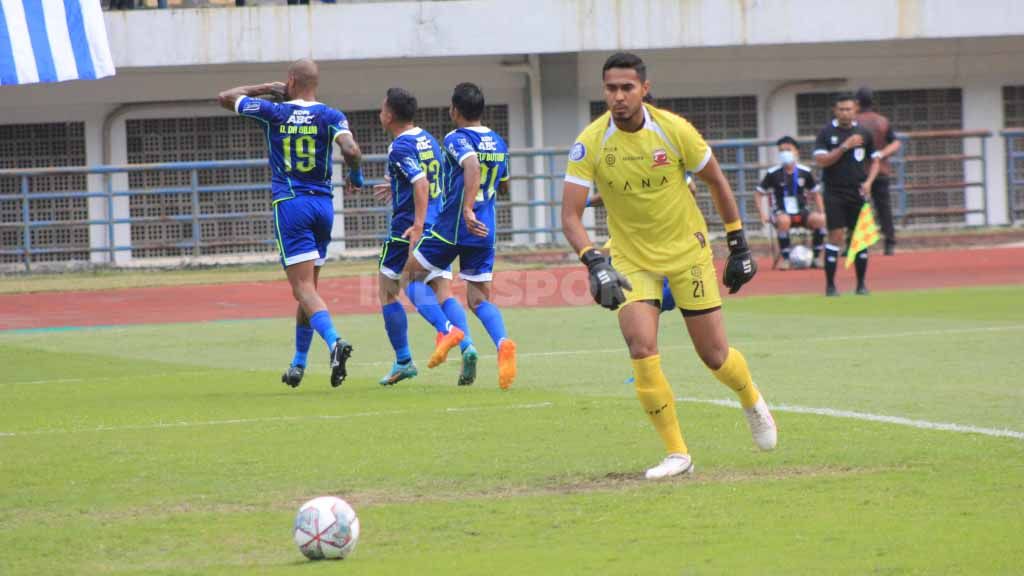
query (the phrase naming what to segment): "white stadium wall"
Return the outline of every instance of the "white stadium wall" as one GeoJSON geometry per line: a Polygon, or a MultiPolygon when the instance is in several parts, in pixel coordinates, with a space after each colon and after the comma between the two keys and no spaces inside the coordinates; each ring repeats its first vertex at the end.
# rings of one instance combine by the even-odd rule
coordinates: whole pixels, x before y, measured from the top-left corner
{"type": "Polygon", "coordinates": [[[897,0],[716,0],[465,0],[425,2],[377,2],[297,6],[280,5],[239,9],[194,9],[108,12],[106,18],[115,64],[123,67],[182,66],[238,62],[289,61],[303,56],[328,60],[604,51],[622,48],[635,50],[680,47],[744,46],[1018,35],[1024,25],[1024,4],[1015,0],[897,0]],[[139,50],[139,46],[161,46],[159,50],[139,50]]]}
{"type": "MultiPolygon", "coordinates": [[[[308,55],[320,60],[322,76],[320,99],[345,111],[375,109],[388,86],[400,85],[415,91],[423,107],[447,106],[451,88],[462,80],[481,84],[490,102],[508,105],[510,141],[513,147],[567,147],[590,118],[590,102],[601,99],[600,64],[616,48],[636,50],[647,59],[655,93],[659,98],[756,96],[758,138],[772,138],[797,131],[796,94],[854,88],[865,83],[879,90],[961,88],[963,129],[1003,129],[1002,86],[1024,85],[1024,1],[960,2],[956,0],[865,0],[856,5],[833,0],[713,0],[628,2],[613,0],[522,0],[515,2],[468,0],[456,2],[387,2],[112,12],[105,13],[118,76],[101,80],[0,87],[0,124],[84,121],[88,164],[127,161],[125,125],[133,118],[227,115],[212,101],[219,90],[235,85],[281,79],[288,60],[308,55]],[[107,122],[111,138],[104,149],[107,122]]],[[[987,147],[988,220],[996,224],[1007,221],[1005,162],[1002,139],[992,138],[987,147]]],[[[517,227],[551,220],[545,208],[517,208],[511,213],[517,227]]],[[[89,234],[93,247],[107,243],[107,230],[95,225],[89,234]]],[[[105,217],[103,200],[89,202],[91,216],[105,217]]],[[[116,243],[130,241],[128,225],[117,226],[116,243]]],[[[546,241],[549,235],[516,235],[517,242],[546,241]]],[[[528,184],[516,183],[514,199],[526,199],[528,184]]],[[[89,189],[100,191],[103,180],[92,176],[89,189]]],[[[976,193],[965,200],[970,207],[983,201],[976,193]]],[[[127,202],[117,202],[116,214],[127,214],[127,202]]],[[[981,178],[976,168],[967,166],[967,178],[981,178]]],[[[512,170],[523,174],[528,166],[522,161],[512,170]]],[[[92,260],[103,261],[107,254],[95,253],[92,260]]],[[[114,188],[127,186],[125,177],[114,188]]]]}

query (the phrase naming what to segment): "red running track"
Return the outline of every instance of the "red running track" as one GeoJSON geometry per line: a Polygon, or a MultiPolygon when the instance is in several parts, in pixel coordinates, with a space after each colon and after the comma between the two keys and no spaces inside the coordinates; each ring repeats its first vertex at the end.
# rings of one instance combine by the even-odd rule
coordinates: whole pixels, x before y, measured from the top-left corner
{"type": "MultiPolygon", "coordinates": [[[[159,287],[92,291],[77,291],[0,295],[0,330],[63,327],[286,317],[293,315],[295,308],[288,285],[283,279],[272,282],[159,287]]],[[[876,255],[869,261],[868,286],[874,291],[903,290],[981,285],[1024,284],[1024,248],[981,249],[911,252],[888,257],[876,255]]],[[[543,307],[591,304],[585,270],[581,266],[497,272],[494,287],[494,302],[502,307],[543,307]]],[[[333,315],[377,312],[379,308],[375,275],[326,279],[321,282],[321,291],[333,315]]],[[[754,281],[734,297],[781,294],[822,294],[824,282],[821,270],[772,271],[767,261],[759,261],[760,270],[754,281]]],[[[840,269],[837,282],[841,291],[852,290],[854,282],[853,270],[840,269]]],[[[455,288],[457,294],[464,295],[464,286],[460,282],[455,288]]]]}

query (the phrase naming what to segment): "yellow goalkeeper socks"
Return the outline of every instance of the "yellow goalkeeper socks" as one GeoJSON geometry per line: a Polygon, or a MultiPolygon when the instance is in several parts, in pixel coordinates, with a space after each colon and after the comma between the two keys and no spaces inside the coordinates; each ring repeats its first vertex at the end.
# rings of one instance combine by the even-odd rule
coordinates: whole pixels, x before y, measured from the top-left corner
{"type": "Polygon", "coordinates": [[[675,409],[675,400],[670,386],[661,369],[659,354],[642,359],[634,359],[632,363],[635,377],[635,388],[640,402],[663,441],[668,453],[688,454],[688,450],[681,433],[675,409]]]}
{"type": "Polygon", "coordinates": [[[726,360],[718,370],[711,370],[715,377],[724,384],[736,392],[741,404],[745,408],[750,408],[756,404],[760,397],[759,391],[754,383],[744,356],[737,350],[730,347],[726,360]]]}

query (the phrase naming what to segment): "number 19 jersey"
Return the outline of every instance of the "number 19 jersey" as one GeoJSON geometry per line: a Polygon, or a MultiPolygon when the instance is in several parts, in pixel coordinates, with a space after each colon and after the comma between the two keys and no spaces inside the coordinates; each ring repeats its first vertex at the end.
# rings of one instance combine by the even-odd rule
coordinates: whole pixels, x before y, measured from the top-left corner
{"type": "Polygon", "coordinates": [[[257,98],[242,96],[235,102],[235,110],[240,115],[260,121],[266,137],[272,176],[271,185],[273,202],[289,199],[301,194],[318,194],[332,196],[332,145],[338,134],[351,133],[346,116],[341,112],[321,103],[296,100],[285,103],[276,103],[257,98]]]}
{"type": "Polygon", "coordinates": [[[465,246],[493,246],[495,242],[496,215],[495,198],[499,182],[509,180],[509,158],[507,144],[498,134],[484,126],[470,126],[452,131],[444,138],[444,144],[447,176],[441,209],[433,226],[434,235],[446,242],[465,246]],[[477,219],[486,225],[489,232],[487,237],[479,237],[470,233],[462,217],[462,209],[465,193],[463,161],[474,155],[480,164],[480,187],[477,191],[473,210],[477,219]]]}

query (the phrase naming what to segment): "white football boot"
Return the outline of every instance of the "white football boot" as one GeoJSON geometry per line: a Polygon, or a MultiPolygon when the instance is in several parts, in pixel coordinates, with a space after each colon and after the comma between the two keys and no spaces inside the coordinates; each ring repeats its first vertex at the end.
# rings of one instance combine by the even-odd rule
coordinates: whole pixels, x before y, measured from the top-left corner
{"type": "Polygon", "coordinates": [[[668,455],[660,464],[647,470],[644,476],[648,479],[660,479],[678,475],[688,474],[693,471],[693,465],[691,457],[687,454],[672,453],[668,455]]]}
{"type": "Polygon", "coordinates": [[[755,445],[760,449],[764,451],[769,451],[774,449],[777,444],[777,427],[766,403],[762,395],[753,407],[744,410],[755,445]]]}

